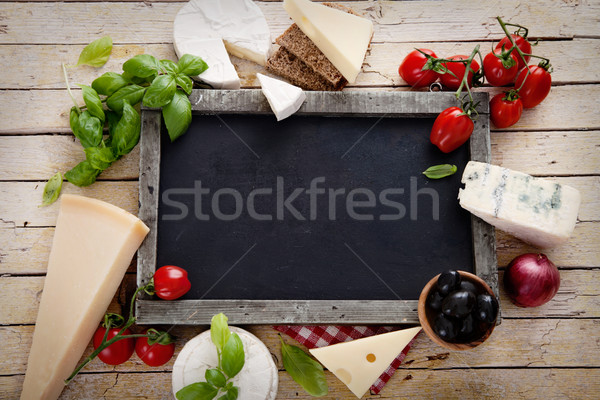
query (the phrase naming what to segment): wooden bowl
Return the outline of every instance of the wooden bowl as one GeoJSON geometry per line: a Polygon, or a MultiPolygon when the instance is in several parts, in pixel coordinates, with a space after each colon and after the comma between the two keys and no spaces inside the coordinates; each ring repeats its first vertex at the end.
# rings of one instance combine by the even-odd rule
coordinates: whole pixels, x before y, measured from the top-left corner
{"type": "MultiPolygon", "coordinates": [[[[469,343],[455,343],[447,342],[438,337],[432,327],[432,322],[434,317],[437,312],[426,306],[426,301],[432,288],[436,284],[439,274],[427,282],[420,295],[418,305],[418,315],[421,326],[430,339],[441,346],[453,350],[466,350],[474,348],[484,342],[490,335],[495,327],[496,323],[491,324],[487,331],[478,339],[469,343]]],[[[462,279],[470,281],[478,288],[483,288],[486,292],[495,297],[494,293],[488,285],[478,276],[468,272],[462,271],[458,271],[462,279]]]]}

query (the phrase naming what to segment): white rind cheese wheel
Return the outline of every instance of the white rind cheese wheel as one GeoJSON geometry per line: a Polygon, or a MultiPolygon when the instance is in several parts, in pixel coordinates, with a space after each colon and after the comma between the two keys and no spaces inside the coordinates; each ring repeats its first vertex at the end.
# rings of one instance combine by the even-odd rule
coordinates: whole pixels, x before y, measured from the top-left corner
{"type": "Polygon", "coordinates": [[[250,60],[264,66],[268,58],[272,42],[269,28],[262,12],[258,6],[250,0],[192,0],[181,8],[175,18],[173,31],[174,47],[178,57],[186,53],[201,57],[210,67],[196,78],[205,82],[219,89],[238,89],[240,85],[239,78],[227,52],[235,56],[250,60]]]}
{"type": "MultiPolygon", "coordinates": [[[[231,331],[237,333],[242,341],[245,353],[245,365],[239,374],[233,378],[233,385],[239,387],[238,399],[245,400],[274,400],[277,394],[278,386],[278,370],[267,347],[256,337],[250,333],[240,328],[230,327],[231,331]]],[[[216,348],[211,339],[210,330],[208,330],[188,341],[179,354],[174,364],[172,374],[172,386],[174,395],[185,386],[198,382],[205,381],[205,370],[216,367],[218,360],[216,348]]]]}

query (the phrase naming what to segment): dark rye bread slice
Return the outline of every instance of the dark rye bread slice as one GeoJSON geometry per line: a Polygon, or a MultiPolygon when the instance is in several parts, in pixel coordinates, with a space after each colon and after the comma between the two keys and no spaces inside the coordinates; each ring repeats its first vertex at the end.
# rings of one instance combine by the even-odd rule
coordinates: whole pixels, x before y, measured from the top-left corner
{"type": "Polygon", "coordinates": [[[330,91],[339,90],[344,86],[335,87],[325,78],[303,62],[293,54],[285,49],[281,45],[268,59],[266,67],[267,70],[284,78],[293,84],[306,90],[330,91]]]}

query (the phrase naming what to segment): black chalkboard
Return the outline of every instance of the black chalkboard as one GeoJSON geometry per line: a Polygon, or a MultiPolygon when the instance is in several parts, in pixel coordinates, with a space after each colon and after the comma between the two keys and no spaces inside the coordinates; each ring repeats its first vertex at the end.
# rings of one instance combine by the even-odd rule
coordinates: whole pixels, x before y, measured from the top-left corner
{"type": "Polygon", "coordinates": [[[483,108],[470,143],[446,155],[429,142],[429,134],[436,115],[456,102],[451,93],[398,92],[310,92],[298,113],[277,123],[260,90],[195,90],[190,98],[194,117],[187,133],[171,144],[157,111],[142,110],[140,181],[140,217],[151,229],[138,254],[138,284],[145,284],[159,266],[173,264],[187,269],[193,287],[181,300],[166,302],[142,296],[136,303],[136,316],[141,324],[207,324],[214,313],[225,312],[232,324],[261,323],[417,323],[417,299],[426,282],[440,272],[452,267],[477,273],[497,292],[497,271],[494,228],[463,210],[457,200],[462,171],[469,160],[489,161],[490,149],[486,93],[476,94],[483,108]],[[430,180],[421,173],[431,165],[456,164],[459,172],[442,180],[430,180]]]}

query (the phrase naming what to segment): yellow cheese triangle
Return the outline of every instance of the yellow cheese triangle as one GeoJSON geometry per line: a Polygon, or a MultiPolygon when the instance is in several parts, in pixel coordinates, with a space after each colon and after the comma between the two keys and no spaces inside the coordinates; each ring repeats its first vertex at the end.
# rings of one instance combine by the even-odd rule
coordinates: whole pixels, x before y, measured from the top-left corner
{"type": "Polygon", "coordinates": [[[367,337],[320,348],[310,349],[311,354],[319,360],[324,366],[338,377],[358,398],[362,397],[381,374],[388,368],[390,364],[419,332],[422,327],[416,327],[408,329],[367,337]]]}
{"type": "Polygon", "coordinates": [[[133,215],[113,205],[101,201],[80,196],[64,194],[62,198],[43,291],[41,298],[21,399],[57,399],[64,387],[64,381],[75,368],[113,297],[133,257],[149,230],[143,222],[133,215]]]}

